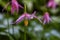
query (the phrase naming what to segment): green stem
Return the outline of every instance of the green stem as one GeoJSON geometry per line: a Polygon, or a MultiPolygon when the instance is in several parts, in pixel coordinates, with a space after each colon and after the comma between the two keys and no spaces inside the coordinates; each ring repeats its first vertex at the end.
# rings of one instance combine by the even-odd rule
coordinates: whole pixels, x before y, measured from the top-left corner
{"type": "Polygon", "coordinates": [[[24,11],[26,14],[26,4],[24,4],[24,11]]]}
{"type": "MultiPolygon", "coordinates": [[[[24,40],[28,40],[26,38],[26,27],[25,25],[24,32],[24,40]]],[[[24,13],[26,13],[26,4],[24,4],[24,13]]]]}
{"type": "Polygon", "coordinates": [[[26,38],[26,26],[24,29],[24,40],[28,40],[26,38]]]}
{"type": "Polygon", "coordinates": [[[24,34],[24,40],[26,40],[26,31],[24,34]]]}

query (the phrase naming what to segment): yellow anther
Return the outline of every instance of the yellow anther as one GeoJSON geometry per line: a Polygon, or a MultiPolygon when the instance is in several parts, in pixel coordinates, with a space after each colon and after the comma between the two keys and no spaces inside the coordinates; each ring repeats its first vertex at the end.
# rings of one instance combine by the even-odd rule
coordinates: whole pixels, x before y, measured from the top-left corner
{"type": "Polygon", "coordinates": [[[28,20],[25,20],[24,23],[25,26],[28,26],[28,20]]]}

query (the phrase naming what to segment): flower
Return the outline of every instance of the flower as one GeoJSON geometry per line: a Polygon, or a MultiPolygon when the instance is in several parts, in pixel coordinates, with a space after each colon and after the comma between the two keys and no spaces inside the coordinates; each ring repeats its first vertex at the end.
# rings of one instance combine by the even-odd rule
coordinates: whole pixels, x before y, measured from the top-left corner
{"type": "Polygon", "coordinates": [[[25,18],[25,20],[29,20],[37,17],[35,15],[36,11],[35,10],[33,14],[23,13],[15,22],[16,24],[24,20],[25,18]]]}
{"type": "Polygon", "coordinates": [[[45,13],[43,16],[43,24],[49,23],[51,20],[50,16],[49,18],[49,14],[50,13],[46,12],[45,13]]]}
{"type": "Polygon", "coordinates": [[[12,4],[11,7],[12,5],[11,9],[11,13],[14,13],[15,10],[18,14],[19,10],[19,6],[21,8],[23,8],[21,5],[20,6],[16,0],[12,0],[12,4]]]}
{"type": "Polygon", "coordinates": [[[24,8],[19,4],[18,3],[16,0],[12,0],[12,1],[7,3],[2,11],[6,8],[7,8],[7,7],[11,2],[11,11],[12,15],[16,10],[17,14],[19,11],[19,6],[20,8],[24,8]]]}
{"type": "Polygon", "coordinates": [[[25,23],[29,24],[28,23],[27,20],[29,20],[35,18],[36,18],[40,21],[37,16],[35,16],[36,11],[34,11],[33,14],[23,13],[15,22],[16,24],[24,20],[25,18],[25,23]]]}
{"type": "Polygon", "coordinates": [[[52,8],[56,8],[57,4],[54,0],[49,0],[48,4],[47,5],[47,6],[52,8]]]}

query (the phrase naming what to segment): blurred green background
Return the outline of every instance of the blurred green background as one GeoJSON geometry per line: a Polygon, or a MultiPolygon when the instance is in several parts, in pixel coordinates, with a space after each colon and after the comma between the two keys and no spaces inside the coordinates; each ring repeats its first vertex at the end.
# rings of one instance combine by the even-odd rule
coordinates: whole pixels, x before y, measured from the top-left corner
{"type": "Polygon", "coordinates": [[[17,15],[15,14],[16,15],[11,15],[10,9],[11,7],[11,5],[7,6],[9,7],[5,9],[3,13],[2,10],[7,3],[11,1],[12,0],[0,0],[0,40],[26,40],[24,39],[29,40],[60,40],[60,3],[59,5],[60,0],[55,0],[56,2],[57,4],[58,2],[58,5],[56,9],[47,8],[46,6],[48,2],[48,0],[17,0],[19,3],[20,4],[24,7],[24,1],[26,1],[27,7],[27,12],[32,14],[33,11],[37,11],[36,15],[40,18],[41,16],[42,18],[42,16],[46,11],[46,9],[49,13],[52,20],[49,24],[42,25],[37,19],[29,20],[29,23],[27,27],[24,26],[24,21],[20,22],[19,24],[11,25],[12,22],[16,21],[17,17],[18,18],[22,13],[23,15],[24,9],[20,9],[18,14],[17,15]]]}

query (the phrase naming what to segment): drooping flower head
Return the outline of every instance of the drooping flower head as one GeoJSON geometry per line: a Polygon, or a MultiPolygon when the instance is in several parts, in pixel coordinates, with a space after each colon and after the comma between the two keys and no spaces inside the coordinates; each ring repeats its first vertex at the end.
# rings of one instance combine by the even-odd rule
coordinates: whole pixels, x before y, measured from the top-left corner
{"type": "Polygon", "coordinates": [[[49,0],[47,6],[47,7],[56,8],[57,4],[54,0],[49,0]]]}
{"type": "Polygon", "coordinates": [[[25,19],[29,19],[28,20],[33,18],[34,16],[32,14],[24,13],[16,20],[15,24],[16,23],[17,24],[18,23],[25,19]]]}
{"type": "Polygon", "coordinates": [[[35,16],[36,11],[34,11],[33,14],[24,13],[14,22],[17,24],[22,21],[25,20],[24,24],[25,22],[27,26],[28,22],[29,21],[26,21],[34,18],[37,18],[38,20],[37,16],[35,16]]]}
{"type": "Polygon", "coordinates": [[[20,8],[24,8],[16,1],[18,0],[12,0],[12,1],[7,3],[2,11],[6,8],[7,8],[7,7],[11,2],[11,13],[14,14],[15,10],[18,14],[19,10],[19,6],[20,8]]]}
{"type": "Polygon", "coordinates": [[[22,8],[24,8],[19,4],[18,4],[17,0],[12,0],[11,4],[12,2],[11,7],[11,13],[14,13],[16,10],[17,14],[19,11],[19,7],[22,8]]]}
{"type": "Polygon", "coordinates": [[[46,13],[43,15],[43,24],[49,23],[51,20],[51,19],[48,12],[44,12],[46,13]]]}

